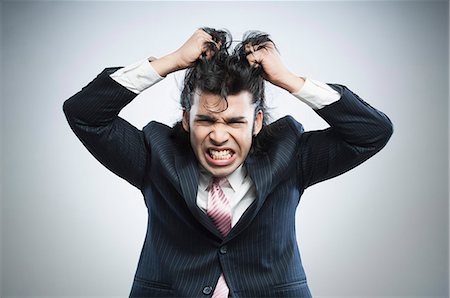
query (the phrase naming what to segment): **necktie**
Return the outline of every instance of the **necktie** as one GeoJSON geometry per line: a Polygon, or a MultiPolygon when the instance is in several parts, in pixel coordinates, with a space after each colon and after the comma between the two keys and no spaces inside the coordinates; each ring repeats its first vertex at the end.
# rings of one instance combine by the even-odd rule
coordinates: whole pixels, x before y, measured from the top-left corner
{"type": "MultiPolygon", "coordinates": [[[[212,220],[220,232],[224,237],[228,234],[231,229],[231,212],[230,205],[228,199],[225,195],[221,187],[227,180],[226,178],[213,177],[212,182],[209,189],[208,197],[207,210],[207,214],[212,220]]],[[[222,273],[219,278],[214,292],[211,298],[219,298],[228,297],[229,289],[222,273]]]]}

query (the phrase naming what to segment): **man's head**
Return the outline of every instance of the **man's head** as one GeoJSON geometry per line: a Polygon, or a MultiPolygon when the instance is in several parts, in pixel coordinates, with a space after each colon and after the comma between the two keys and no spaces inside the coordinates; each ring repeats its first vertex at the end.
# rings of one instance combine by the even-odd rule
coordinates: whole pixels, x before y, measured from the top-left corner
{"type": "Polygon", "coordinates": [[[208,28],[202,28],[213,37],[214,41],[221,45],[219,50],[211,43],[212,57],[199,59],[193,67],[187,70],[181,97],[181,102],[183,109],[183,128],[189,133],[191,145],[201,166],[214,176],[226,176],[230,174],[244,162],[251,148],[253,136],[259,133],[267,117],[265,110],[264,81],[262,68],[257,66],[251,66],[246,58],[248,54],[246,44],[259,45],[270,40],[267,34],[252,32],[246,34],[243,41],[237,45],[232,53],[228,53],[231,43],[231,35],[225,31],[220,31],[208,28]]]}

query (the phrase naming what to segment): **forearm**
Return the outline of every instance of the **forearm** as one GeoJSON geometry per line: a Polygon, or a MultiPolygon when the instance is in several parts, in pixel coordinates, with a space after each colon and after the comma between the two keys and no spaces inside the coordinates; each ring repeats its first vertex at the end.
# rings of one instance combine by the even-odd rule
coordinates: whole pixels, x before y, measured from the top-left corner
{"type": "Polygon", "coordinates": [[[100,125],[104,125],[114,120],[120,112],[120,110],[135,98],[136,94],[119,84],[109,76],[120,68],[108,68],[103,71],[92,81],[80,91],[65,101],[63,107],[65,113],[69,123],[76,123],[82,125],[89,125],[93,126],[100,125]]]}
{"type": "Polygon", "coordinates": [[[291,93],[297,93],[301,90],[305,83],[305,79],[302,77],[296,76],[295,74],[291,73],[287,73],[283,78],[279,78],[276,82],[271,82],[274,84],[282,88],[291,93]]]}
{"type": "Polygon", "coordinates": [[[335,133],[339,134],[340,137],[348,143],[360,148],[379,150],[386,144],[393,132],[393,125],[389,118],[382,112],[373,107],[367,103],[345,86],[336,84],[329,84],[332,88],[339,92],[340,96],[340,100],[315,111],[320,116],[329,124],[335,133]]]}
{"type": "Polygon", "coordinates": [[[173,72],[184,69],[186,67],[183,67],[176,55],[172,53],[172,54],[167,55],[157,59],[149,59],[149,62],[156,72],[162,77],[164,77],[173,72]]]}

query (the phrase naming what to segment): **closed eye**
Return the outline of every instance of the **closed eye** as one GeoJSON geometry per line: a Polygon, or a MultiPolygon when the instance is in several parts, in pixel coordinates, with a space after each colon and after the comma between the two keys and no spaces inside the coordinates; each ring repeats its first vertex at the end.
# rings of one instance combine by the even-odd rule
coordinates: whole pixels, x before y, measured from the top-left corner
{"type": "Polygon", "coordinates": [[[244,121],[230,121],[232,122],[227,122],[228,125],[232,125],[236,126],[237,125],[245,124],[248,122],[244,121]]]}
{"type": "Polygon", "coordinates": [[[214,125],[215,122],[210,120],[194,120],[195,123],[200,126],[210,126],[214,125]]]}
{"type": "Polygon", "coordinates": [[[201,124],[213,124],[216,120],[215,118],[205,115],[197,115],[195,119],[194,118],[194,122],[201,124]]]}
{"type": "MultiPolygon", "coordinates": [[[[217,122],[219,120],[215,118],[208,115],[197,115],[194,120],[194,122],[199,124],[202,125],[211,125],[217,122]]],[[[227,125],[234,126],[240,126],[248,123],[247,119],[244,117],[231,117],[233,118],[224,119],[224,120],[227,125]]]]}
{"type": "Polygon", "coordinates": [[[227,124],[237,126],[242,124],[246,124],[247,122],[246,118],[244,117],[237,117],[233,118],[227,119],[227,124]]]}

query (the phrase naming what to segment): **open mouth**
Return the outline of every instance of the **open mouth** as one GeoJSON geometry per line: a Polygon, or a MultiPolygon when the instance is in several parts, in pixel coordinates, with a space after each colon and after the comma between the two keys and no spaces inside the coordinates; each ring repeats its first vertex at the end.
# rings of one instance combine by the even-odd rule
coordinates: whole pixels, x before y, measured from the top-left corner
{"type": "Polygon", "coordinates": [[[228,149],[221,150],[209,149],[208,152],[210,157],[214,160],[227,160],[231,159],[234,154],[234,153],[232,150],[228,149]]]}
{"type": "Polygon", "coordinates": [[[210,167],[216,168],[216,169],[230,166],[234,164],[238,156],[236,152],[231,149],[227,148],[222,149],[214,148],[209,148],[204,152],[206,161],[210,167]]]}

